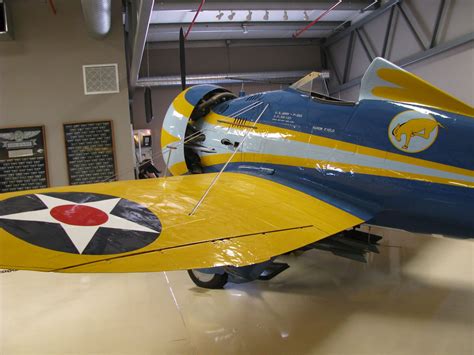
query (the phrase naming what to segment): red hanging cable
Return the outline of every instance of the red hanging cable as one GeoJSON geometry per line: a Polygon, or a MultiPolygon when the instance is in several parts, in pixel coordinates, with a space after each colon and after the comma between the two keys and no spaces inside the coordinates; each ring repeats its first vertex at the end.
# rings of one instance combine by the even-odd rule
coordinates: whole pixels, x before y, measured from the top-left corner
{"type": "Polygon", "coordinates": [[[189,27],[188,28],[184,37],[184,39],[187,39],[187,37],[194,24],[196,19],[202,8],[205,2],[205,0],[201,0],[201,4],[200,4],[194,17],[189,27]]]}
{"type": "Polygon", "coordinates": [[[339,0],[339,1],[327,10],[325,11],[318,17],[313,21],[303,28],[299,30],[293,34],[293,38],[295,38],[302,34],[304,32],[315,24],[322,18],[331,11],[335,8],[341,3],[342,3],[342,0],[339,0]]]}
{"type": "Polygon", "coordinates": [[[53,0],[49,0],[49,3],[53,13],[55,16],[57,13],[56,8],[54,4],[53,0]]]}

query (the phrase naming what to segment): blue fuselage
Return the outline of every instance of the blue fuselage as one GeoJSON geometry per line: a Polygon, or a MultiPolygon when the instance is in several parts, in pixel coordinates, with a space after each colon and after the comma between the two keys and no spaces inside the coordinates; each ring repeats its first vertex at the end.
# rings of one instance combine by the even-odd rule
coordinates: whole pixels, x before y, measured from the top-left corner
{"type": "MultiPolygon", "coordinates": [[[[233,119],[244,127],[252,126],[259,116],[258,130],[251,133],[248,140],[241,148],[242,158],[232,161],[226,170],[251,174],[282,183],[326,201],[356,215],[372,224],[424,233],[432,233],[463,237],[474,237],[474,143],[474,118],[411,104],[376,100],[364,100],[357,103],[337,102],[318,97],[314,97],[289,89],[239,98],[217,105],[210,114],[233,119]],[[234,116],[255,102],[262,103],[254,109],[234,116]],[[247,159],[253,151],[257,157],[260,153],[262,158],[247,159]],[[261,114],[267,104],[267,110],[261,114]]],[[[205,165],[205,171],[215,171],[221,169],[222,163],[205,165]]],[[[205,144],[223,149],[219,139],[209,140],[205,144]]],[[[222,132],[228,132],[240,126],[224,127],[222,132]]]]}

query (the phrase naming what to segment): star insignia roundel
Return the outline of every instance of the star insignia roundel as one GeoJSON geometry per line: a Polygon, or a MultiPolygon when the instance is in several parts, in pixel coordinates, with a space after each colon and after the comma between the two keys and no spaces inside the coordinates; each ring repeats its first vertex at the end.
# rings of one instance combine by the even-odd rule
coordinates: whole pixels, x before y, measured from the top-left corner
{"type": "Polygon", "coordinates": [[[162,227],[159,218],[145,207],[134,202],[114,196],[99,194],[72,192],[33,194],[10,198],[0,202],[0,226],[14,236],[37,246],[57,251],[76,254],[93,255],[105,255],[129,252],[145,247],[157,239],[161,232],[162,227]]]}

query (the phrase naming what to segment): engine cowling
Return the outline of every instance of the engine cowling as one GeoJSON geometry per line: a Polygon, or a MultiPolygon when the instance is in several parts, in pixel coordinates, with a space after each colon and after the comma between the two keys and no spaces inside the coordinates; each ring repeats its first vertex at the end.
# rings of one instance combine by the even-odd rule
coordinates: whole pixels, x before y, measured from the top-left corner
{"type": "Polygon", "coordinates": [[[192,164],[192,158],[185,151],[185,144],[191,140],[199,140],[199,133],[192,129],[192,123],[205,116],[211,109],[214,106],[221,102],[232,99],[236,97],[233,93],[221,87],[214,85],[198,85],[187,89],[182,92],[173,100],[166,113],[161,134],[161,147],[164,160],[168,167],[168,169],[172,175],[181,175],[189,172],[192,164]]]}

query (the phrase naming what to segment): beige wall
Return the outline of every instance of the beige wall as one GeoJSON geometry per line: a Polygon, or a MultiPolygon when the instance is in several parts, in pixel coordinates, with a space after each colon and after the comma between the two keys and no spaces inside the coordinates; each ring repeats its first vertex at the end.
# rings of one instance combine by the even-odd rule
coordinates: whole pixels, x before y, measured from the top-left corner
{"type": "Polygon", "coordinates": [[[12,6],[12,16],[15,35],[15,41],[0,42],[0,127],[9,127],[31,125],[45,125],[48,151],[49,170],[50,182],[52,186],[64,185],[68,184],[66,159],[62,126],[65,122],[104,120],[113,120],[117,169],[120,179],[133,178],[133,157],[128,100],[128,95],[122,21],[120,0],[113,0],[112,31],[104,40],[95,39],[88,34],[84,24],[81,7],[79,0],[55,0],[58,15],[53,15],[46,1],[30,0],[15,0],[10,2],[12,6]],[[84,95],[82,72],[82,64],[119,63],[120,94],[84,95]]]}

